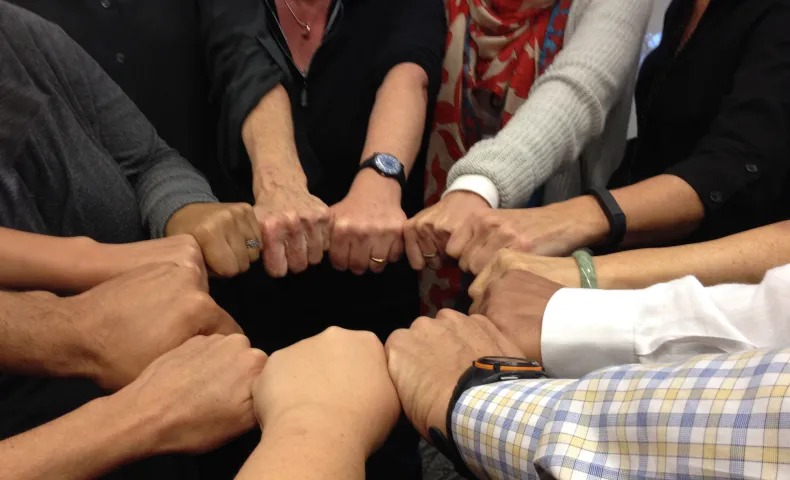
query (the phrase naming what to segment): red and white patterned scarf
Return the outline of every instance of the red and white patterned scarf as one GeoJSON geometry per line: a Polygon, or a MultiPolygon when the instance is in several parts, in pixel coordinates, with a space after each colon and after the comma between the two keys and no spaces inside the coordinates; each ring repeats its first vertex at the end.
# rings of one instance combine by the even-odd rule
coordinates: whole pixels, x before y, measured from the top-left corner
{"type": "MultiPolygon", "coordinates": [[[[500,128],[504,126],[527,99],[534,81],[550,66],[556,54],[561,50],[569,11],[573,0],[446,0],[446,11],[449,28],[442,80],[428,152],[425,199],[426,208],[437,203],[445,189],[449,170],[480,138],[480,129],[475,127],[477,112],[473,111],[469,96],[475,89],[491,92],[502,100],[503,110],[500,128]]],[[[424,270],[421,282],[421,291],[424,313],[434,313],[439,309],[452,306],[460,291],[461,272],[456,268],[444,267],[437,271],[424,270]]]]}

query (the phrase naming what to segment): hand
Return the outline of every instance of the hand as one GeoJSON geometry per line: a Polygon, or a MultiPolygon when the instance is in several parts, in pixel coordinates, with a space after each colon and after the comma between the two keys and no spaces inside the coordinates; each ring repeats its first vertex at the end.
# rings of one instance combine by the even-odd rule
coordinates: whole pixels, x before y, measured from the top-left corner
{"type": "Polygon", "coordinates": [[[334,216],[331,237],[330,258],[334,267],[341,271],[351,270],[355,274],[360,275],[369,270],[376,273],[383,271],[387,263],[397,262],[403,254],[403,226],[406,220],[406,216],[401,207],[401,187],[395,180],[383,177],[371,169],[363,169],[357,176],[346,199],[329,208],[334,216]]]}
{"type": "Polygon", "coordinates": [[[261,244],[261,233],[252,207],[245,203],[228,204],[206,203],[189,204],[175,212],[166,225],[166,235],[190,234],[194,237],[202,250],[206,262],[211,270],[221,277],[232,277],[249,270],[250,264],[256,262],[260,256],[260,250],[246,246],[247,241],[254,240],[261,244]]]}
{"type": "Polygon", "coordinates": [[[542,326],[544,314],[550,300],[563,286],[529,272],[521,270],[508,270],[500,277],[489,281],[484,290],[478,286],[469,290],[474,302],[469,312],[486,316],[505,336],[513,341],[528,359],[542,362],[541,345],[542,326]]]}
{"type": "Polygon", "coordinates": [[[386,344],[389,370],[406,414],[417,430],[427,439],[429,426],[445,431],[445,420],[452,392],[459,378],[475,359],[485,356],[500,356],[523,357],[522,352],[497,330],[489,320],[479,315],[468,317],[452,310],[442,310],[435,320],[425,317],[418,318],[408,330],[403,329],[393,332],[386,344]]]}
{"type": "Polygon", "coordinates": [[[273,354],[263,372],[253,386],[256,413],[262,428],[281,422],[300,421],[306,417],[318,423],[329,423],[349,434],[345,438],[349,441],[360,441],[366,457],[383,443],[399,417],[400,407],[397,394],[388,373],[383,346],[376,336],[369,332],[358,332],[332,327],[322,333],[273,354]]]}
{"type": "Polygon", "coordinates": [[[473,213],[493,210],[487,201],[477,194],[466,191],[454,191],[445,196],[439,203],[424,210],[406,223],[404,230],[405,247],[411,266],[416,270],[422,270],[427,265],[435,270],[441,267],[441,261],[440,254],[444,253],[448,242],[452,235],[456,231],[466,222],[473,213]]]}
{"type": "Polygon", "coordinates": [[[324,252],[329,249],[329,225],[330,215],[328,207],[319,199],[309,193],[306,186],[296,183],[292,183],[256,193],[255,214],[260,224],[263,234],[263,255],[265,267],[270,276],[277,278],[283,277],[289,272],[300,273],[307,269],[308,265],[314,265],[321,262],[324,252]]]}
{"type": "Polygon", "coordinates": [[[85,260],[81,268],[85,269],[86,273],[85,277],[89,279],[84,286],[83,291],[87,290],[103,283],[115,277],[129,272],[144,266],[149,266],[161,264],[173,264],[194,270],[199,276],[204,289],[208,289],[208,279],[201,249],[195,238],[190,235],[177,235],[165,238],[124,244],[102,244],[89,239],[85,239],[80,257],[85,260]]]}
{"type": "Polygon", "coordinates": [[[525,253],[509,249],[502,249],[497,252],[493,260],[487,264],[483,270],[479,273],[470,287],[469,293],[472,298],[480,298],[491,282],[498,280],[506,273],[510,271],[526,271],[570,288],[581,288],[581,278],[578,266],[574,258],[570,257],[548,257],[525,253]]]}
{"type": "Polygon", "coordinates": [[[447,254],[459,259],[459,265],[463,270],[478,274],[493,258],[497,251],[504,248],[546,256],[566,256],[578,248],[593,245],[603,240],[609,231],[608,221],[595,200],[588,197],[580,197],[569,201],[538,208],[507,210],[494,210],[477,212],[459,229],[451,236],[447,246],[447,254]]]}
{"type": "Polygon", "coordinates": [[[172,263],[141,267],[127,274],[117,277],[82,294],[63,299],[63,307],[74,324],[74,329],[80,332],[87,358],[84,374],[104,388],[112,390],[125,386],[156,358],[196,335],[241,333],[241,329],[231,317],[212,300],[200,275],[195,269],[182,267],[172,263]]]}
{"type": "Polygon", "coordinates": [[[129,408],[139,409],[142,415],[149,415],[152,423],[159,427],[153,450],[158,454],[173,453],[188,453],[197,454],[210,451],[255,426],[251,386],[263,368],[267,358],[265,352],[250,348],[249,340],[241,334],[226,336],[218,335],[194,337],[175,349],[161,356],[145,369],[136,380],[115,395],[126,402],[129,408]]]}

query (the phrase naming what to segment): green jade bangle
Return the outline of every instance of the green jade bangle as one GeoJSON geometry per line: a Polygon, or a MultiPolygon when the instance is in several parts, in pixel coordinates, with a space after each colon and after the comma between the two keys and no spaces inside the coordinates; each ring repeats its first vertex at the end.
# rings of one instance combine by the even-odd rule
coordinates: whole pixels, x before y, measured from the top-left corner
{"type": "Polygon", "coordinates": [[[598,285],[597,278],[592,256],[588,250],[576,250],[572,255],[576,262],[579,268],[582,288],[589,289],[597,289],[598,285]]]}

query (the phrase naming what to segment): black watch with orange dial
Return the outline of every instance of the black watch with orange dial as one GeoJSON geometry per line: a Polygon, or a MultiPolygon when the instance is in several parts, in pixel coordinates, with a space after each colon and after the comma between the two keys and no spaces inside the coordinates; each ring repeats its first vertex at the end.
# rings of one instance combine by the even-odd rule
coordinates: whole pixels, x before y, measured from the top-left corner
{"type": "Polygon", "coordinates": [[[464,463],[452,434],[452,418],[454,409],[458,401],[465,391],[478,386],[487,385],[505,381],[547,378],[543,368],[538,362],[523,359],[508,357],[482,357],[472,363],[460,378],[451,397],[446,416],[446,436],[436,427],[429,427],[429,435],[436,448],[450,460],[452,461],[458,474],[468,479],[475,480],[475,476],[464,463]]]}

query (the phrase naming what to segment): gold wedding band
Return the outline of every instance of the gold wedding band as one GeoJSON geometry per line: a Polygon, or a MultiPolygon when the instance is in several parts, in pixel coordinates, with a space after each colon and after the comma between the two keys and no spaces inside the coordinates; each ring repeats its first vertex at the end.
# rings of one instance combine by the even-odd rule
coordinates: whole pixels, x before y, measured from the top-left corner
{"type": "Polygon", "coordinates": [[[261,249],[261,242],[257,239],[250,239],[252,240],[247,240],[245,244],[248,249],[257,250],[261,249]]]}
{"type": "Polygon", "coordinates": [[[385,259],[381,259],[373,257],[371,257],[371,261],[378,264],[385,264],[386,262],[386,260],[385,259]]]}
{"type": "Polygon", "coordinates": [[[431,259],[437,257],[438,253],[428,254],[422,253],[423,257],[427,259],[431,259]]]}

